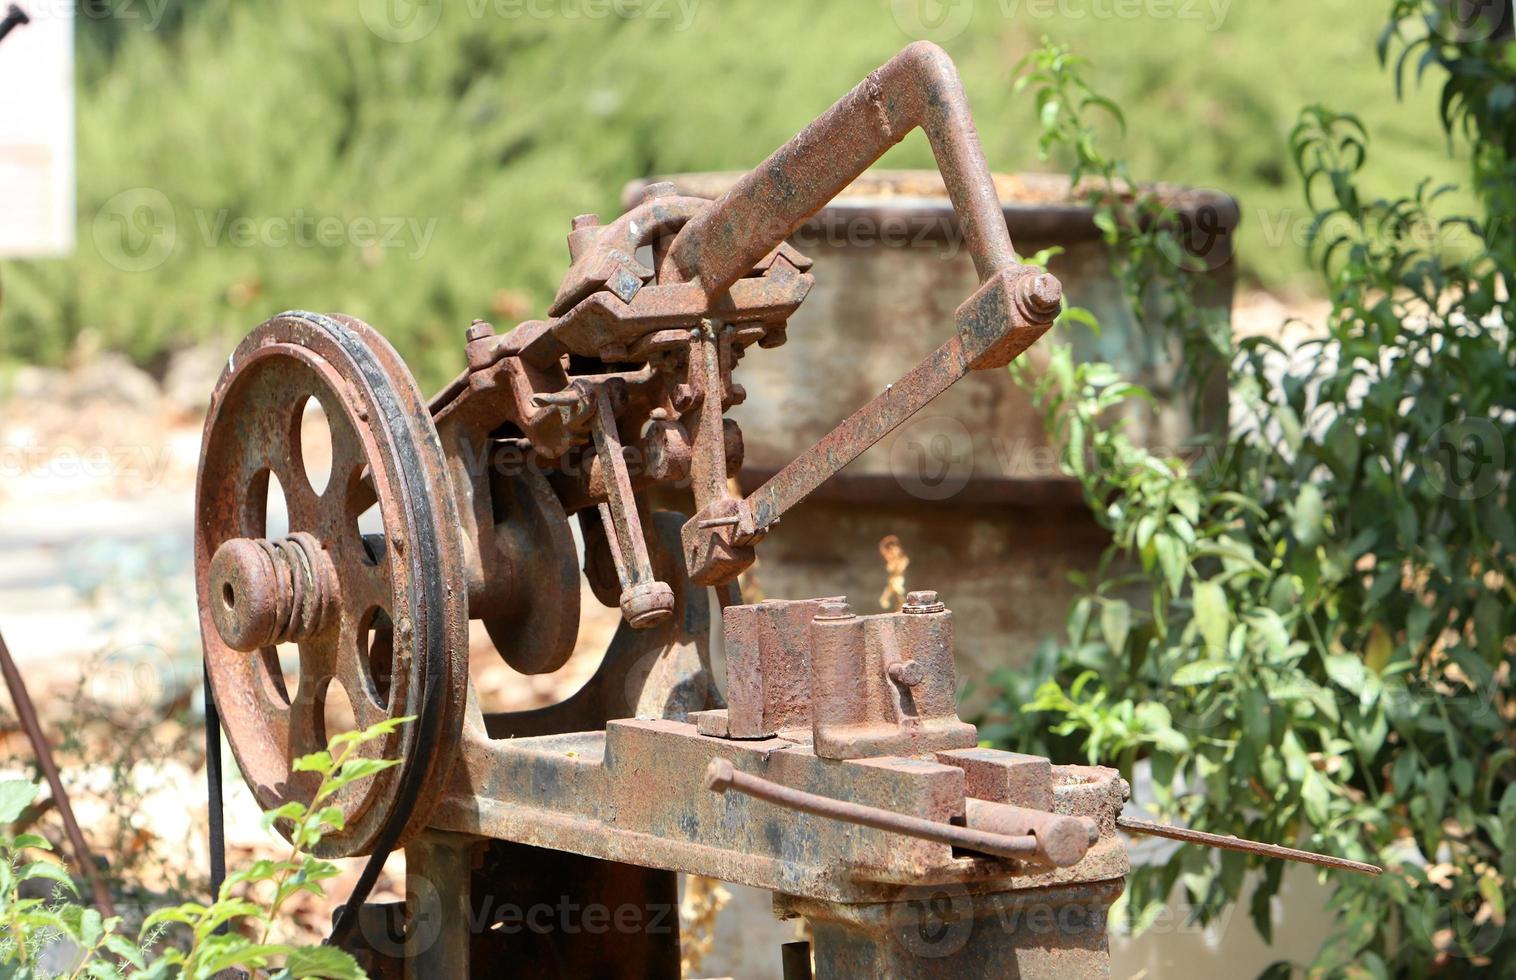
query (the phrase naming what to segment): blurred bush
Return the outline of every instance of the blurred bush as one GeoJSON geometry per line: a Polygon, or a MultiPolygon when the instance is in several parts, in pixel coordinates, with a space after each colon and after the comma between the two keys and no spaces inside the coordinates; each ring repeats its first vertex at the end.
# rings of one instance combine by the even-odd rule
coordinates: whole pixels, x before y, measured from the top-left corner
{"type": "MultiPolygon", "coordinates": [[[[207,337],[228,345],[269,314],[291,307],[343,311],[365,318],[392,338],[427,385],[461,366],[461,332],[475,315],[506,324],[541,312],[567,262],[563,236],[574,213],[615,211],[624,181],[651,173],[751,166],[918,33],[939,38],[961,63],[991,164],[1005,171],[1037,165],[1033,106],[1011,93],[1011,68],[1045,34],[1077,43],[1101,69],[1093,81],[1128,105],[1133,167],[1172,181],[1220,186],[1243,199],[1243,270],[1270,285],[1288,284],[1305,273],[1298,241],[1310,221],[1286,183],[1288,134],[1298,104],[1328,96],[1382,132],[1390,187],[1412,174],[1453,173],[1434,114],[1391,106],[1376,82],[1372,44],[1378,10],[1349,0],[1309,0],[1249,5],[1222,0],[923,0],[838,0],[826,3],[690,0],[346,0],[317,4],[244,0],[86,0],[78,14],[79,248],[72,260],[5,264],[0,358],[57,361],[82,342],[123,350],[149,365],[170,349],[207,337]]],[[[918,134],[886,158],[890,166],[931,166],[929,149],[918,134]]]]}

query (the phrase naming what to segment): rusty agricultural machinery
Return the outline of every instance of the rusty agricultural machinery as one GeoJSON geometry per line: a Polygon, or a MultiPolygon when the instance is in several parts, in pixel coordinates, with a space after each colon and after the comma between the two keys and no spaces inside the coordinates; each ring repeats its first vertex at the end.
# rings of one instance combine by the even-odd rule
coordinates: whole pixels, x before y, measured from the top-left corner
{"type": "MultiPolygon", "coordinates": [[[[506,963],[519,975],[677,976],[676,871],[771,889],[779,914],[809,919],[820,975],[1102,975],[1107,969],[1105,915],[1129,868],[1117,825],[1127,788],[1116,771],[985,749],[956,713],[952,614],[933,592],[913,592],[900,612],[860,617],[840,598],[743,604],[735,582],[788,509],[968,372],[1003,368],[1046,332],[1061,308],[1059,280],[1017,260],[954,64],[935,45],[909,46],[713,203],[658,185],[617,221],[576,217],[567,240],[572,261],[547,315],[499,333],[482,321],[467,329],[467,369],[428,403],[385,338],[353,317],[291,311],[263,323],[237,347],[215,389],[205,430],[197,497],[196,576],[208,681],[238,765],[262,808],[310,797],[314,785],[290,761],[327,744],[324,703],[340,685],[360,726],[407,715],[415,719],[367,749],[400,763],[338,797],[344,825],[319,845],[324,856],[373,856],[333,935],[383,975],[482,977],[506,963]],[[776,347],[813,282],[809,262],[786,238],[915,128],[929,139],[980,279],[942,346],[755,491],[740,497],[729,480],[743,463],[743,434],[724,413],[745,396],[733,373],[750,349],[776,347]],[[624,616],[598,671],[580,692],[554,707],[519,713],[487,713],[469,682],[469,622],[477,620],[507,664],[528,675],[556,671],[572,654],[579,634],[581,570],[596,598],[624,616]],[[329,420],[333,461],[325,489],[312,487],[302,461],[302,407],[314,397],[329,420]],[[363,904],[386,854],[405,847],[410,884],[405,908],[363,904]],[[271,476],[284,488],[291,533],[270,540],[265,502],[271,476]],[[542,908],[555,909],[550,928],[514,928],[489,910],[542,908]],[[652,510],[650,491],[689,490],[693,517],[652,510]],[[298,679],[283,676],[277,645],[298,644],[298,679]],[[712,680],[713,635],[725,652],[726,694],[712,680]],[[382,533],[363,533],[362,516],[376,509],[382,533]]],[[[786,950],[790,973],[808,973],[811,957],[786,950]]]]}

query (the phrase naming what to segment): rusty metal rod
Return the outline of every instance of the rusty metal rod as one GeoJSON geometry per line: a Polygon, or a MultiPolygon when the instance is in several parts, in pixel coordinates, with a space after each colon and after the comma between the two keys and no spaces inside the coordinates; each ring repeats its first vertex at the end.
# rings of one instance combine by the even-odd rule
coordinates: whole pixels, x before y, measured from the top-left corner
{"type": "Polygon", "coordinates": [[[1376,876],[1382,874],[1383,868],[1374,865],[1287,847],[1130,818],[1118,815],[1117,826],[1131,834],[1158,836],[1173,840],[1263,856],[1304,863],[1376,876]]]}
{"type": "Polygon", "coordinates": [[[717,793],[733,790],[776,805],[822,817],[940,843],[984,854],[1021,860],[1035,856],[1038,845],[1034,836],[1006,836],[935,821],[808,793],[736,770],[729,760],[717,757],[712,759],[706,771],[706,786],[717,793]]]}
{"type": "Polygon", "coordinates": [[[113,917],[115,913],[109,890],[101,876],[75,817],[49,745],[41,728],[34,704],[2,636],[0,636],[0,671],[3,675],[20,722],[33,748],[63,822],[80,873],[90,882],[97,907],[104,917],[113,917]]]}
{"type": "Polygon", "coordinates": [[[682,228],[669,248],[665,269],[683,281],[698,280],[708,296],[719,296],[889,150],[919,126],[927,135],[981,283],[1016,261],[1005,218],[973,121],[965,91],[951,58],[939,46],[923,41],[912,44],[866,79],[682,228]]]}
{"type": "Polygon", "coordinates": [[[966,375],[970,368],[960,335],[955,334],[916,366],[786,466],[746,498],[756,530],[761,532],[771,526],[789,509],[966,375]]]}

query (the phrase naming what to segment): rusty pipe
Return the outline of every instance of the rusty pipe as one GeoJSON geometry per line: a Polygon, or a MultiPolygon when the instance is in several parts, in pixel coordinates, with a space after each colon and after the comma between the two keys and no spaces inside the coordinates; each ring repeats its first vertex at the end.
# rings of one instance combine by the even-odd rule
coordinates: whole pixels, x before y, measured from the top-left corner
{"type": "Polygon", "coordinates": [[[717,757],[710,762],[705,776],[707,788],[719,793],[733,790],[776,805],[822,817],[940,843],[986,855],[1022,860],[1037,857],[1037,839],[1031,835],[1007,836],[979,829],[948,824],[801,791],[737,770],[729,760],[717,757]]]}
{"type": "Polygon", "coordinates": [[[957,69],[943,48],[925,41],[912,44],[876,71],[683,227],[671,244],[662,270],[673,281],[698,280],[708,297],[718,297],[916,127],[922,129],[929,140],[982,283],[1016,262],[1012,243],[957,69]]]}

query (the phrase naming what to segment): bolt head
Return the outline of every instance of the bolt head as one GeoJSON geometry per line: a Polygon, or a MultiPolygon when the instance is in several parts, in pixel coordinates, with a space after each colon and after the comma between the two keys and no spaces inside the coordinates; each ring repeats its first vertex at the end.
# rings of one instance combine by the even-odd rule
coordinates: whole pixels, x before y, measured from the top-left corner
{"type": "Polygon", "coordinates": [[[847,619],[853,616],[850,606],[845,597],[836,599],[830,599],[821,603],[816,619],[847,619]]]}
{"type": "Polygon", "coordinates": [[[1061,306],[1063,291],[1061,283],[1054,275],[1042,273],[1022,279],[1020,287],[1022,297],[1029,311],[1043,317],[1050,317],[1057,314],[1061,306]]]}
{"type": "Polygon", "coordinates": [[[598,227],[601,222],[599,215],[591,213],[577,216],[573,218],[571,224],[572,230],[579,230],[589,228],[598,227]]]}
{"type": "Polygon", "coordinates": [[[926,590],[907,592],[902,613],[917,615],[943,612],[947,608],[940,600],[939,595],[936,591],[926,590]]]}
{"type": "Polygon", "coordinates": [[[495,336],[495,331],[492,325],[482,320],[475,320],[473,324],[466,330],[466,341],[470,343],[495,336]]]}

